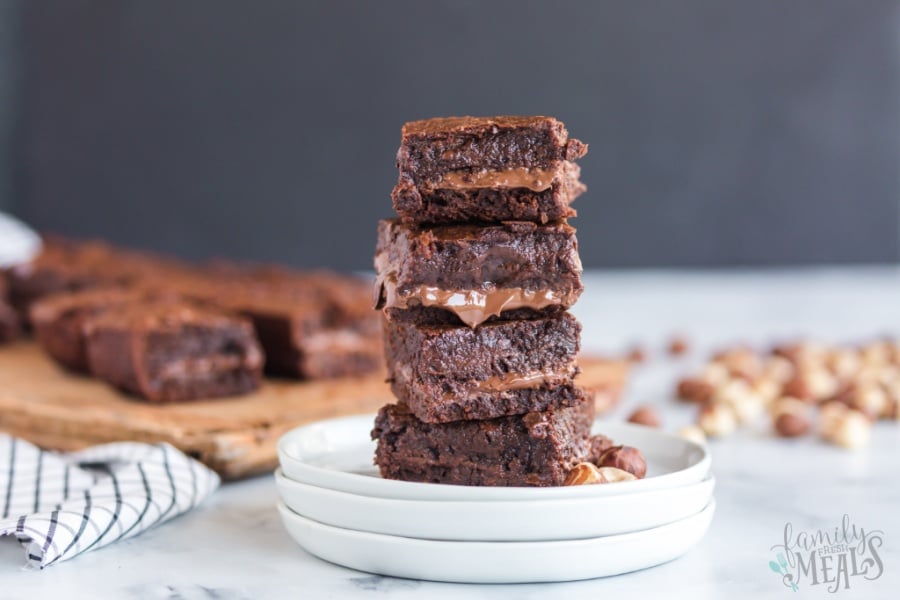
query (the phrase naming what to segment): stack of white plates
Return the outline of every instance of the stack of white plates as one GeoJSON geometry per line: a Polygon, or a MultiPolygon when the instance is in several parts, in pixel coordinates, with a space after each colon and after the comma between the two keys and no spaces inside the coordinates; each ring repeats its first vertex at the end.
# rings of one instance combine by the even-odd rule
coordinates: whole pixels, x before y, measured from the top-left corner
{"type": "Polygon", "coordinates": [[[373,464],[374,444],[368,437],[375,417],[363,416],[324,421],[290,431],[279,442],[280,469],[275,474],[281,501],[278,507],[289,535],[308,552],[328,561],[370,573],[427,580],[481,583],[511,583],[565,581],[615,575],[653,566],[678,558],[698,542],[709,527],[715,507],[709,453],[704,446],[649,428],[625,424],[604,424],[597,428],[617,442],[642,449],[649,465],[646,479],[611,484],[548,488],[485,488],[381,480],[373,464]]]}

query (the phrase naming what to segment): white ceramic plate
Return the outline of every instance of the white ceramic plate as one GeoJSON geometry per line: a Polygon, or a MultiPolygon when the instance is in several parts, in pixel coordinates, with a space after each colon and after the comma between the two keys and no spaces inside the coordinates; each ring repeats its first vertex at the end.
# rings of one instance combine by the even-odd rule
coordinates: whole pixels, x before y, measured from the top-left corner
{"type": "Polygon", "coordinates": [[[587,498],[538,500],[533,502],[509,501],[432,501],[388,499],[350,494],[300,483],[286,478],[279,470],[275,474],[277,487],[282,500],[292,511],[326,525],[387,535],[440,540],[471,541],[538,541],[583,539],[645,530],[684,519],[701,511],[713,499],[714,479],[710,477],[699,483],[636,494],[587,498]]]}
{"type": "Polygon", "coordinates": [[[327,561],[362,571],[390,576],[438,581],[476,583],[521,583],[567,581],[616,575],[658,565],[679,557],[700,541],[710,524],[715,508],[714,500],[702,511],[688,518],[656,528],[621,535],[568,541],[526,542],[467,542],[437,541],[362,532],[325,525],[296,514],[279,502],[279,510],[289,534],[306,551],[327,561]]]}
{"type": "Polygon", "coordinates": [[[629,424],[596,422],[595,428],[619,443],[639,448],[647,459],[648,471],[645,479],[606,485],[540,488],[478,487],[415,483],[382,479],[373,463],[375,443],[369,439],[375,416],[348,417],[323,421],[295,429],[285,434],[278,442],[279,461],[285,476],[298,482],[357,495],[412,500],[459,501],[530,501],[566,498],[596,498],[682,486],[700,482],[708,475],[711,461],[706,447],[656,429],[629,424]]]}

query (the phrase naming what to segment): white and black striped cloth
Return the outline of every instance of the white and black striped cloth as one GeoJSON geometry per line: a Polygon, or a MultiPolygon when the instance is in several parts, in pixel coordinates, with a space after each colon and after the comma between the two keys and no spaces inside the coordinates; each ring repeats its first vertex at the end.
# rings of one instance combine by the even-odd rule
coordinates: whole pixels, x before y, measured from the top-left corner
{"type": "Polygon", "coordinates": [[[187,511],[200,503],[218,487],[220,480],[214,472],[167,444],[115,443],[98,446],[70,454],[58,454],[42,450],[25,441],[0,434],[0,535],[14,535],[27,551],[29,568],[40,569],[84,553],[136,535],[187,511]]]}

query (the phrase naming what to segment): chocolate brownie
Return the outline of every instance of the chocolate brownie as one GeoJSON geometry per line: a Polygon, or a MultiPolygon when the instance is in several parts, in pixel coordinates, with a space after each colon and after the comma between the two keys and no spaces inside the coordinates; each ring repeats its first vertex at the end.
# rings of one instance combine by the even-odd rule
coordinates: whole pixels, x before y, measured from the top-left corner
{"type": "Polygon", "coordinates": [[[537,312],[569,308],[577,299],[583,290],[575,229],[564,223],[541,225],[528,222],[509,222],[487,226],[462,225],[422,228],[407,225],[395,220],[380,221],[375,260],[377,308],[383,308],[390,318],[409,318],[404,309],[417,306],[435,307],[452,313],[469,326],[477,326],[493,315],[500,315],[505,311],[521,309],[537,312]]]}
{"type": "Polygon", "coordinates": [[[494,419],[431,424],[419,420],[404,404],[385,405],[377,415],[372,438],[378,441],[375,460],[384,478],[410,481],[479,486],[561,486],[570,468],[584,459],[588,452],[590,427],[593,416],[593,402],[586,398],[577,406],[494,419]]]}
{"type": "Polygon", "coordinates": [[[88,320],[109,310],[139,301],[147,295],[146,291],[133,288],[93,288],[76,292],[52,294],[36,301],[30,306],[29,316],[37,340],[45,352],[63,366],[75,372],[88,373],[88,360],[85,342],[85,325],[88,320]]]}
{"type": "Polygon", "coordinates": [[[486,323],[479,327],[419,325],[407,322],[387,321],[385,325],[385,349],[389,378],[395,396],[409,407],[416,417],[425,422],[445,422],[466,419],[487,419],[574,405],[582,396],[571,387],[577,369],[575,359],[579,348],[580,324],[567,312],[557,316],[535,320],[486,323]]]}
{"type": "Polygon", "coordinates": [[[220,310],[187,303],[149,301],[130,304],[112,309],[89,319],[85,326],[87,354],[91,373],[122,390],[154,402],[171,402],[242,394],[258,388],[262,377],[263,355],[248,321],[220,310]]]}
{"type": "Polygon", "coordinates": [[[371,309],[371,283],[365,279],[328,273],[300,273],[274,268],[259,268],[208,288],[197,295],[218,303],[250,319],[266,355],[266,372],[276,375],[314,379],[364,374],[379,369],[383,359],[379,317],[371,309]]]}
{"type": "Polygon", "coordinates": [[[424,184],[418,186],[408,176],[401,176],[392,193],[393,206],[402,221],[421,224],[437,224],[477,222],[524,221],[544,223],[575,217],[575,212],[569,205],[587,189],[579,180],[580,168],[573,162],[563,161],[551,172],[538,174],[532,177],[472,177],[467,173],[457,181],[444,182],[437,187],[424,184]]]}
{"type": "Polygon", "coordinates": [[[165,281],[169,272],[182,267],[177,261],[149,254],[126,250],[96,241],[78,241],[46,235],[41,253],[30,262],[12,267],[7,272],[12,304],[25,321],[28,317],[28,311],[31,304],[42,297],[55,293],[84,290],[99,286],[128,285],[142,281],[159,283],[165,281]]]}
{"type": "Polygon", "coordinates": [[[531,117],[502,116],[493,118],[461,117],[438,118],[407,123],[403,126],[401,145],[397,155],[397,162],[401,177],[409,180],[418,186],[438,187],[448,180],[452,182],[467,172],[471,176],[490,177],[494,174],[518,176],[527,171],[533,176],[536,170],[550,170],[556,168],[558,162],[575,160],[586,154],[587,146],[578,140],[570,139],[563,123],[553,118],[540,116],[531,117]]]}
{"type": "Polygon", "coordinates": [[[20,322],[18,314],[8,303],[8,291],[4,273],[0,271],[0,343],[8,342],[18,337],[20,333],[20,322]]]}

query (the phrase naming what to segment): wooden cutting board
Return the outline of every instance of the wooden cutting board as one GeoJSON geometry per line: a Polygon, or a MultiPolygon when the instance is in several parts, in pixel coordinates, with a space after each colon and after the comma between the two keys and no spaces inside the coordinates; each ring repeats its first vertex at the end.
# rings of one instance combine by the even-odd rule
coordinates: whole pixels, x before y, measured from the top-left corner
{"type": "MultiPolygon", "coordinates": [[[[169,443],[213,468],[225,479],[236,479],[272,470],[277,465],[276,442],[282,434],[298,425],[334,417],[373,412],[393,399],[382,374],[361,378],[308,382],[268,379],[260,390],[252,394],[236,398],[167,405],[153,405],[128,397],[99,381],[65,372],[43,354],[34,342],[24,341],[0,347],[0,430],[49,449],[72,450],[95,444],[124,440],[169,443]]],[[[601,412],[615,403],[627,376],[626,362],[582,357],[580,384],[598,390],[597,403],[601,412]]]]}

